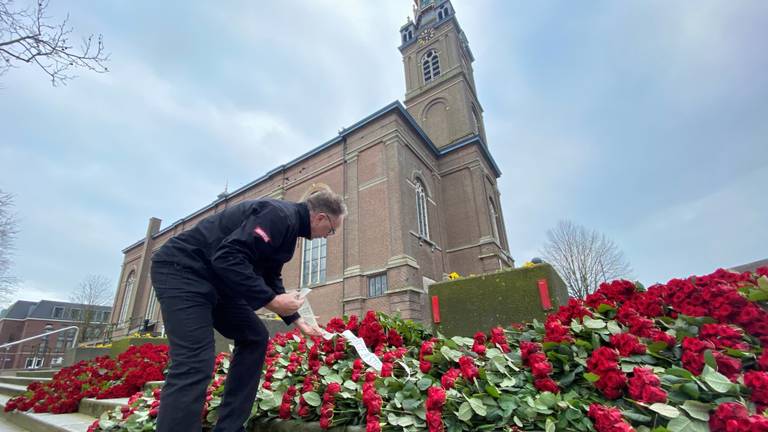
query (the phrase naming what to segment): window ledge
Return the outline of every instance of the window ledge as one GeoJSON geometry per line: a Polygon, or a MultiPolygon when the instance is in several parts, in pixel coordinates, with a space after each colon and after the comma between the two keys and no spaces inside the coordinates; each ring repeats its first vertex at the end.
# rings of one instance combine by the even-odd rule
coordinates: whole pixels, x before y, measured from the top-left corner
{"type": "Polygon", "coordinates": [[[419,240],[419,244],[420,246],[424,244],[425,243],[431,247],[431,251],[434,252],[435,250],[442,251],[442,250],[436,243],[429,239],[413,231],[408,232],[419,240]]]}

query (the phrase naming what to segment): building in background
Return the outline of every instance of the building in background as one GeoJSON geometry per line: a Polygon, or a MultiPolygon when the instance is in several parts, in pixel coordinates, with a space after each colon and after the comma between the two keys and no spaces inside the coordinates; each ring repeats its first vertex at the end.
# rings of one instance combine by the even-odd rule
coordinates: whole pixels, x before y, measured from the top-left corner
{"type": "Polygon", "coordinates": [[[0,369],[23,368],[37,368],[61,365],[66,349],[74,346],[76,337],[82,341],[98,340],[103,338],[111,316],[111,307],[80,304],[45,300],[37,302],[25,301],[16,301],[0,315],[0,345],[21,340],[71,326],[76,326],[79,330],[74,329],[35,339],[0,350],[0,369]]]}
{"type": "Polygon", "coordinates": [[[406,319],[425,320],[429,312],[426,296],[426,286],[452,272],[463,274],[481,274],[515,266],[510,254],[497,184],[500,173],[486,142],[483,112],[476,91],[472,66],[474,58],[449,0],[414,1],[414,16],[400,30],[406,89],[404,104],[395,101],[346,128],[329,141],[231,193],[221,194],[215,201],[161,230],[161,220],[151,217],[145,237],[126,248],[112,315],[116,336],[143,329],[161,331],[161,318],[149,274],[150,256],[170,238],[194,226],[203,219],[241,201],[263,197],[299,201],[318,190],[329,189],[344,196],[349,212],[341,231],[328,239],[300,240],[293,260],[284,267],[283,277],[286,288],[307,287],[314,289],[308,298],[321,321],[344,314],[361,314],[370,309],[399,315],[406,319]]]}

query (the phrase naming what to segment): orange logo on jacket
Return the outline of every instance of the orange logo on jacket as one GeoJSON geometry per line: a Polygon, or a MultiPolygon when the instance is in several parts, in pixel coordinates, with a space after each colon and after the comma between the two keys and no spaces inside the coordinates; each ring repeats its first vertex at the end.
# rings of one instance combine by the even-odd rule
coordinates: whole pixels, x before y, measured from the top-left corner
{"type": "Polygon", "coordinates": [[[261,237],[264,242],[268,243],[270,242],[270,238],[268,234],[259,226],[257,226],[254,230],[255,234],[261,237]]]}

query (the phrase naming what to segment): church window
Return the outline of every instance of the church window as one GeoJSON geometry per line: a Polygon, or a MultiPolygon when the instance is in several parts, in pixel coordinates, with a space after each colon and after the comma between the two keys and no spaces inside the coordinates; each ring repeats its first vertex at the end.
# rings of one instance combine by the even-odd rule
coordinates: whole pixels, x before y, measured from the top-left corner
{"type": "Polygon", "coordinates": [[[425,83],[432,81],[434,79],[440,75],[440,69],[439,58],[438,54],[436,50],[432,50],[427,52],[422,59],[422,66],[424,79],[425,83]]]}
{"type": "Polygon", "coordinates": [[[425,189],[423,183],[417,179],[416,182],[416,208],[417,212],[418,234],[424,238],[429,238],[428,220],[427,203],[427,198],[425,189]]]}
{"type": "Polygon", "coordinates": [[[326,266],[327,240],[324,238],[317,238],[315,239],[305,239],[303,247],[302,268],[302,286],[307,286],[325,282],[326,278],[326,266]]]}
{"type": "Polygon", "coordinates": [[[154,317],[157,305],[157,301],[155,291],[153,285],[150,290],[150,296],[146,314],[144,319],[152,321],[154,317]]]}
{"type": "Polygon", "coordinates": [[[444,5],[438,11],[438,20],[441,21],[447,18],[448,16],[448,7],[444,5]]]}
{"type": "Polygon", "coordinates": [[[494,204],[493,200],[489,200],[489,206],[491,222],[492,233],[494,238],[500,241],[498,222],[498,213],[494,204]]]}
{"type": "Polygon", "coordinates": [[[135,284],[135,272],[132,271],[129,275],[125,283],[124,295],[122,303],[118,322],[123,323],[127,319],[128,311],[129,304],[133,293],[133,289],[135,284]]]}
{"type": "Polygon", "coordinates": [[[387,290],[387,277],[386,273],[381,274],[369,277],[368,282],[368,298],[384,296],[387,290]]]}
{"type": "Polygon", "coordinates": [[[404,32],[403,33],[403,41],[404,43],[409,41],[413,39],[413,31],[414,30],[410,29],[404,32]]]}

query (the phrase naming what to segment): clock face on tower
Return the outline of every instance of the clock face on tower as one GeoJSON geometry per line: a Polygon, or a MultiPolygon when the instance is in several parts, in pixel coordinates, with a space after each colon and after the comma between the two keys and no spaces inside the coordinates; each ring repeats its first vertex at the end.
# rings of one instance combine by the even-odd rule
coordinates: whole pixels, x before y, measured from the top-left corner
{"type": "Polygon", "coordinates": [[[433,38],[435,33],[433,28],[423,30],[419,36],[418,42],[421,46],[422,45],[428,42],[433,38]]]}

